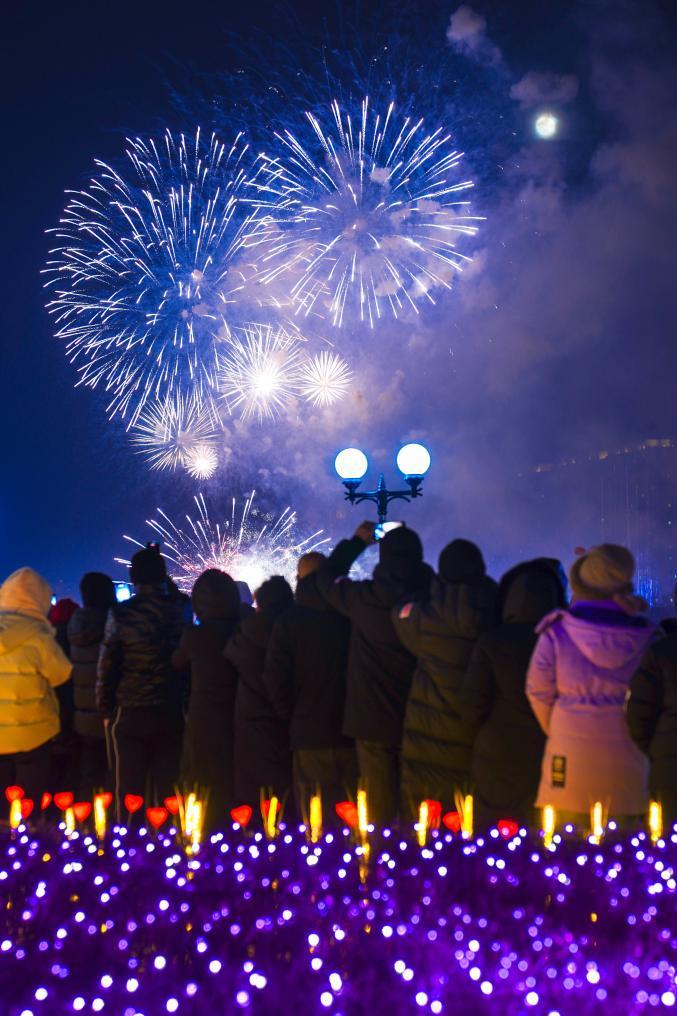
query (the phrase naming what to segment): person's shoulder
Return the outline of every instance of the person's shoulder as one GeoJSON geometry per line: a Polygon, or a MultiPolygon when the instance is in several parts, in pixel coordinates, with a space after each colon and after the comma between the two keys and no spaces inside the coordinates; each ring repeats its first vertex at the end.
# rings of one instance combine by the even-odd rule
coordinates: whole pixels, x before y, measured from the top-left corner
{"type": "Polygon", "coordinates": [[[547,614],[536,626],[535,631],[537,635],[541,635],[549,633],[554,635],[561,628],[564,621],[571,616],[567,610],[562,608],[559,608],[547,614]]]}

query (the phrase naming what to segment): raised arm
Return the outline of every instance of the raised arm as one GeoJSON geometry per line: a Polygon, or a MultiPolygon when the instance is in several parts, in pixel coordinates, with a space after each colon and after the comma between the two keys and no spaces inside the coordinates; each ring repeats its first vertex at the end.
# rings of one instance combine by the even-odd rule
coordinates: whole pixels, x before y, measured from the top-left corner
{"type": "Polygon", "coordinates": [[[368,545],[373,542],[374,524],[370,522],[364,522],[358,528],[353,537],[339,542],[332,552],[323,568],[314,574],[317,588],[329,604],[336,610],[349,617],[357,598],[359,585],[346,578],[351,566],[368,545]]]}

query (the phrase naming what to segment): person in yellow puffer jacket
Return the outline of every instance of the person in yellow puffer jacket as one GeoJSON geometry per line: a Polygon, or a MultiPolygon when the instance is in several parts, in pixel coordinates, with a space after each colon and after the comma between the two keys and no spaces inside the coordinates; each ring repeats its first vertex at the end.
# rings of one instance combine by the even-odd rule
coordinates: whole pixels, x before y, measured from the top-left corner
{"type": "Polygon", "coordinates": [[[56,641],[53,628],[47,618],[51,597],[50,584],[31,568],[23,567],[12,573],[0,587],[0,794],[9,785],[20,785],[24,790],[26,798],[32,799],[38,808],[42,793],[48,785],[50,766],[50,743],[60,730],[59,705],[53,689],[68,680],[72,669],[70,662],[56,641]]]}

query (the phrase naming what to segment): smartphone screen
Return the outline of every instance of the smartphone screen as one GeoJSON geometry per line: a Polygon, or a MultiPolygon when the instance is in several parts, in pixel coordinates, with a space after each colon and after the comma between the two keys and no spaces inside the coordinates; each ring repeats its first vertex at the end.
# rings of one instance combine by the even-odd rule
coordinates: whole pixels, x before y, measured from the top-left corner
{"type": "Polygon", "coordinates": [[[402,521],[394,521],[390,522],[387,522],[377,525],[374,530],[374,537],[377,541],[383,538],[385,534],[393,530],[404,526],[406,524],[402,521]]]}

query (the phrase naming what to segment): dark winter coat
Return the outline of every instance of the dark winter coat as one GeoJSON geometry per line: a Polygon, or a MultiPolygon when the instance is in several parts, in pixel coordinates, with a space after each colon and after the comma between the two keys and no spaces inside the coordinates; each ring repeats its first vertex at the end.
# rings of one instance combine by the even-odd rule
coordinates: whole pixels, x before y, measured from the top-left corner
{"type": "Polygon", "coordinates": [[[240,623],[239,631],[229,640],[224,651],[227,660],[233,665],[238,677],[235,710],[235,795],[239,804],[247,803],[256,811],[263,790],[266,794],[272,790],[280,797],[291,785],[291,756],[287,727],[278,715],[268,697],[263,680],[267,648],[274,623],[280,610],[271,609],[252,613],[240,623]]]}
{"type": "Polygon", "coordinates": [[[531,821],[540,778],[545,737],[527,699],[525,689],[527,671],[536,640],[535,626],[550,611],[563,604],[563,591],[556,573],[543,564],[519,572],[513,570],[509,587],[503,586],[502,623],[495,629],[481,636],[476,646],[464,679],[461,696],[463,726],[472,743],[470,775],[475,797],[476,818],[479,825],[493,824],[502,817],[524,822],[531,821]]]}
{"type": "Polygon", "coordinates": [[[650,762],[649,784],[652,797],[663,802],[666,820],[677,821],[677,634],[671,634],[654,643],[645,654],[640,667],[631,680],[629,698],[627,704],[627,720],[631,736],[642,751],[649,756],[650,762]]]}
{"type": "Polygon", "coordinates": [[[298,582],[294,605],[283,612],[275,623],[268,648],[264,678],[267,694],[281,720],[289,727],[290,745],[293,750],[347,746],[351,742],[342,735],[346,690],[346,679],[351,623],[341,614],[331,608],[316,586],[314,573],[298,582]]]}
{"type": "Polygon", "coordinates": [[[179,669],[190,668],[190,695],[184,735],[181,769],[181,780],[187,786],[209,788],[209,808],[215,823],[218,817],[223,822],[225,809],[233,804],[234,736],[234,716],[237,681],[237,673],[233,665],[224,656],[225,646],[237,629],[239,618],[208,619],[183,631],[178,649],[173,653],[172,664],[179,669]]]}
{"type": "Polygon", "coordinates": [[[67,634],[70,647],[70,655],[73,666],[72,676],[75,714],[74,719],[74,729],[78,735],[91,739],[104,739],[104,733],[102,719],[96,705],[96,693],[97,665],[108,612],[106,608],[84,607],[78,609],[71,618],[68,624],[67,634]]]}
{"type": "Polygon", "coordinates": [[[180,710],[185,702],[185,679],[171,664],[172,654],[178,646],[184,625],[183,616],[184,606],[180,599],[167,597],[159,587],[140,592],[125,602],[116,605],[109,611],[98,663],[96,695],[98,709],[104,716],[111,716],[117,707],[125,709],[159,707],[180,710]]]}
{"type": "Polygon", "coordinates": [[[351,631],[346,702],[343,731],[349,737],[397,747],[401,742],[403,718],[416,661],[415,657],[401,642],[396,633],[392,615],[393,607],[407,599],[426,597],[434,574],[427,564],[421,563],[399,569],[380,563],[375,567],[372,580],[356,581],[337,577],[346,575],[355,559],[365,548],[364,542],[358,538],[339,542],[328,560],[327,566],[313,576],[327,602],[351,621],[351,631]]]}
{"type": "Polygon", "coordinates": [[[461,720],[460,692],[466,669],[475,644],[481,634],[493,626],[495,614],[496,583],[485,575],[470,584],[460,583],[448,584],[436,578],[428,601],[407,605],[394,615],[397,633],[402,643],[419,659],[406,706],[402,743],[402,799],[414,814],[421,800],[431,798],[442,801],[445,808],[453,806],[455,788],[465,792],[468,784],[471,742],[461,720]]]}

